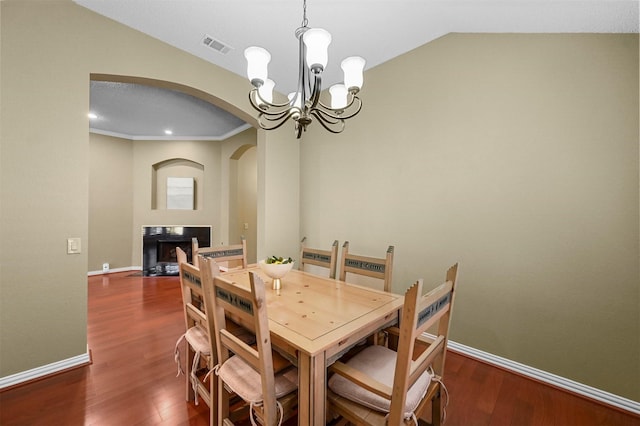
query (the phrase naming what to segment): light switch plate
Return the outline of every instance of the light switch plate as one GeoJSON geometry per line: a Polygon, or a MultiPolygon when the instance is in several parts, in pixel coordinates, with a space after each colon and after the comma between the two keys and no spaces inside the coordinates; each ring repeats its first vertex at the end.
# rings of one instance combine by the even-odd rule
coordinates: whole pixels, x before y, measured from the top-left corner
{"type": "Polygon", "coordinates": [[[79,238],[68,238],[67,241],[67,253],[70,254],[77,254],[81,253],[81,239],[79,238]]]}

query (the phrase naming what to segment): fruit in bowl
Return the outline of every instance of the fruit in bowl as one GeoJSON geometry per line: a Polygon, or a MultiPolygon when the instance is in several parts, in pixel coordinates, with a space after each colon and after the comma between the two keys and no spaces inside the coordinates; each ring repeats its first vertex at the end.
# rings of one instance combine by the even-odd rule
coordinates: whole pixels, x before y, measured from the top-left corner
{"type": "Polygon", "coordinates": [[[272,256],[270,257],[259,261],[259,266],[266,275],[273,279],[273,289],[279,289],[281,285],[280,279],[283,277],[292,269],[294,262],[290,257],[285,259],[281,257],[272,256]]]}

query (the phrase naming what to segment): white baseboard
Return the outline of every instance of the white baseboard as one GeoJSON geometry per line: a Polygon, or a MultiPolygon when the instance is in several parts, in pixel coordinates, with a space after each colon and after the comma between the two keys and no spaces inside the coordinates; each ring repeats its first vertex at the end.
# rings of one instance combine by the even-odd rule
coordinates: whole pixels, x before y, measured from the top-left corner
{"type": "Polygon", "coordinates": [[[101,275],[105,274],[121,272],[136,271],[141,271],[143,267],[137,266],[132,266],[128,267],[118,268],[113,268],[108,271],[110,272],[103,272],[102,270],[94,271],[90,271],[86,274],[89,276],[101,275]]]}
{"type": "Polygon", "coordinates": [[[4,377],[0,377],[0,390],[9,387],[37,379],[73,368],[90,364],[91,360],[90,354],[87,350],[87,353],[32,369],[28,370],[4,377]]]}
{"type": "Polygon", "coordinates": [[[504,358],[452,341],[448,341],[448,348],[454,351],[499,367],[531,378],[603,403],[635,414],[640,415],[640,403],[575,381],[550,373],[504,358]]]}

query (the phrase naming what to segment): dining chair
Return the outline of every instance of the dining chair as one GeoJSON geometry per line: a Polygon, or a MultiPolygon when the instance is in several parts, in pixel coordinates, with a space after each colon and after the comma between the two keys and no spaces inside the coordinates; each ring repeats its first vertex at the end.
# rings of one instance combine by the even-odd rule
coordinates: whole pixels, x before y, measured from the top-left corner
{"type": "Polygon", "coordinates": [[[218,424],[231,424],[229,417],[229,408],[230,390],[249,404],[250,421],[254,424],[256,416],[263,425],[270,426],[278,425],[294,415],[297,408],[297,387],[298,373],[297,368],[290,364],[279,368],[275,366],[270,337],[264,282],[255,272],[249,272],[250,289],[243,288],[219,276],[215,277],[212,288],[206,289],[208,298],[214,300],[214,320],[216,344],[219,364],[214,368],[218,378],[218,424]],[[252,347],[239,339],[227,326],[227,317],[239,318],[240,322],[254,331],[256,344],[252,347]]]}
{"type": "Polygon", "coordinates": [[[217,273],[217,269],[205,264],[203,268],[198,268],[186,262],[179,262],[179,274],[182,291],[183,308],[186,332],[177,340],[174,351],[175,360],[178,365],[178,375],[185,374],[186,382],[186,401],[194,400],[196,406],[201,398],[210,407],[210,424],[214,424],[217,399],[217,387],[211,380],[207,380],[211,369],[216,365],[217,353],[215,349],[213,309],[207,302],[203,290],[205,282],[212,282],[212,273],[217,273]],[[185,353],[186,357],[186,371],[183,371],[180,356],[180,345],[183,340],[187,342],[185,353]]]}
{"type": "Polygon", "coordinates": [[[215,260],[218,265],[224,270],[228,269],[227,266],[229,266],[228,262],[239,263],[241,268],[246,268],[248,264],[247,259],[247,254],[246,241],[244,237],[241,238],[241,243],[233,245],[212,247],[199,247],[197,238],[195,236],[192,240],[192,252],[193,262],[196,267],[198,266],[199,256],[210,258],[215,260]],[[227,265],[223,265],[226,261],[227,265]]]}
{"type": "Polygon", "coordinates": [[[187,254],[182,248],[178,247],[176,247],[176,256],[178,264],[182,263],[186,263],[188,262],[188,258],[187,254]]]}
{"type": "MultiPolygon", "coordinates": [[[[178,273],[179,271],[179,265],[182,263],[188,263],[188,256],[186,252],[180,247],[176,247],[176,255],[178,266],[178,273]]],[[[203,302],[201,298],[199,293],[195,292],[191,292],[191,304],[202,311],[205,309],[202,305],[203,302]]]]}
{"type": "Polygon", "coordinates": [[[335,279],[336,277],[337,262],[338,246],[339,245],[338,240],[334,241],[330,250],[325,250],[306,247],[306,236],[301,241],[301,247],[299,263],[299,270],[305,271],[305,267],[310,265],[325,268],[327,268],[329,272],[329,278],[335,279]]]}
{"type": "Polygon", "coordinates": [[[386,253],[386,257],[379,258],[357,255],[349,253],[349,242],[345,241],[342,248],[341,258],[340,275],[339,279],[344,282],[347,278],[347,273],[350,273],[379,279],[383,281],[383,290],[391,293],[394,246],[389,246],[386,253]]]}
{"type": "Polygon", "coordinates": [[[339,414],[345,421],[358,425],[388,425],[393,426],[418,424],[418,416],[424,421],[425,408],[431,403],[431,424],[438,425],[445,421],[445,409],[442,405],[442,393],[448,396],[442,380],[447,347],[449,326],[457,282],[458,263],[447,270],[445,282],[423,296],[422,292],[423,282],[419,280],[407,290],[399,326],[387,329],[395,338],[389,338],[389,347],[378,345],[368,346],[346,362],[338,361],[328,368],[332,375],[328,382],[327,401],[329,412],[339,414]],[[423,334],[428,330],[435,330],[435,335],[423,334]]]}

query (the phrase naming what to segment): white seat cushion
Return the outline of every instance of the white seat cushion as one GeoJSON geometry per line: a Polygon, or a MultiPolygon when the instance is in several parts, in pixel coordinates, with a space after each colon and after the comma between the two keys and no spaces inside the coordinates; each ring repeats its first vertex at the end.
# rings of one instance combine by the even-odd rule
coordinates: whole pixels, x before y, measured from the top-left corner
{"type": "MultiPolygon", "coordinates": [[[[218,370],[218,375],[230,389],[246,401],[251,402],[261,402],[263,398],[262,396],[261,379],[259,373],[238,356],[231,356],[218,370]]],[[[275,397],[279,398],[288,394],[297,389],[298,373],[298,369],[293,367],[283,371],[279,374],[275,374],[275,397]]]]}
{"type": "Polygon", "coordinates": [[[184,336],[187,341],[193,349],[194,351],[199,352],[205,355],[209,355],[211,351],[209,340],[206,332],[201,328],[197,326],[193,326],[187,331],[184,336]]]}
{"type": "MultiPolygon", "coordinates": [[[[346,364],[362,372],[380,382],[392,388],[395,372],[397,352],[383,346],[374,345],[366,348],[349,360],[346,364]]],[[[390,412],[390,401],[365,389],[340,375],[335,374],[329,379],[328,386],[333,392],[343,397],[375,410],[386,413],[390,412]]],[[[426,370],[408,391],[404,411],[404,418],[410,418],[420,402],[425,395],[431,381],[431,376],[426,370]]]]}

